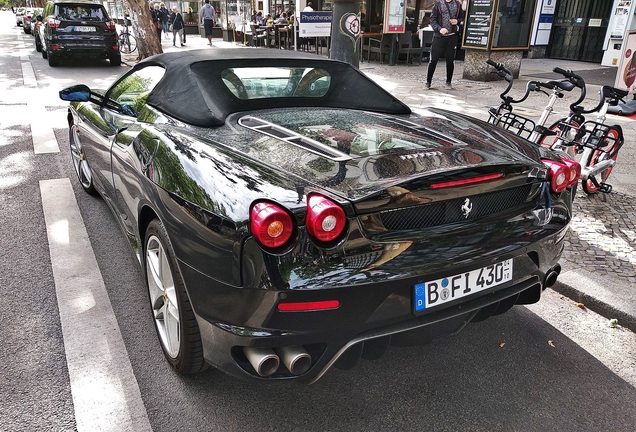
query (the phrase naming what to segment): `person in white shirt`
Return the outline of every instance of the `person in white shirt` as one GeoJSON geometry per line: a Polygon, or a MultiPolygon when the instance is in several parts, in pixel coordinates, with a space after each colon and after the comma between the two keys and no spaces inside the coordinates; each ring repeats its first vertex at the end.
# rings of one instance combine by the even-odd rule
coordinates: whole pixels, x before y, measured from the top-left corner
{"type": "Polygon", "coordinates": [[[313,12],[314,10],[312,6],[312,2],[308,2],[306,7],[303,10],[303,12],[313,12]]]}

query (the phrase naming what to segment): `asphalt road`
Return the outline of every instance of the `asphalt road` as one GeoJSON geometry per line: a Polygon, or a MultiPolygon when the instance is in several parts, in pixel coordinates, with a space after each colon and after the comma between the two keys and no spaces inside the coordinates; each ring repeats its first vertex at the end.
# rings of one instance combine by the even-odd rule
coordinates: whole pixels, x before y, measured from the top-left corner
{"type": "MultiPolygon", "coordinates": [[[[11,12],[0,12],[0,254],[0,394],[0,431],[143,430],[145,420],[154,431],[194,430],[203,431],[354,431],[459,430],[482,431],[633,431],[636,408],[636,335],[622,328],[609,328],[607,320],[548,290],[542,302],[531,307],[517,307],[508,313],[470,326],[456,336],[422,347],[393,348],[379,361],[363,361],[350,371],[334,370],[313,386],[243,382],[211,370],[186,379],[173,373],[164,360],[156,337],[139,265],[104,202],[81,191],[71,167],[64,104],[55,97],[61,87],[80,82],[102,89],[126,68],[112,68],[105,62],[67,64],[52,69],[33,48],[32,39],[15,26],[11,12]],[[68,304],[63,305],[54,240],[61,226],[49,224],[51,212],[67,210],[68,205],[54,196],[70,183],[85,234],[68,236],[71,253],[88,243],[95,259],[67,264],[86,270],[77,276],[76,286],[86,284],[82,276],[91,272],[99,275],[111,306],[94,320],[99,324],[115,319],[115,330],[123,342],[125,362],[117,354],[114,341],[106,347],[104,360],[124,370],[129,364],[133,378],[121,379],[122,370],[81,375],[74,373],[97,352],[98,339],[84,338],[84,352],[72,349],[88,328],[63,324],[68,304]],[[125,416],[100,423],[100,414],[80,410],[88,398],[109,391],[124,407],[125,416]],[[109,379],[127,390],[117,392],[101,384],[109,379]],[[53,190],[43,188],[40,181],[61,180],[53,190]],[[36,153],[34,144],[43,142],[50,152],[36,153]],[[92,389],[90,393],[77,393],[76,388],[92,389]],[[139,396],[141,407],[133,402],[139,396]]],[[[70,306],[82,307],[87,300],[79,297],[70,306]]]]}

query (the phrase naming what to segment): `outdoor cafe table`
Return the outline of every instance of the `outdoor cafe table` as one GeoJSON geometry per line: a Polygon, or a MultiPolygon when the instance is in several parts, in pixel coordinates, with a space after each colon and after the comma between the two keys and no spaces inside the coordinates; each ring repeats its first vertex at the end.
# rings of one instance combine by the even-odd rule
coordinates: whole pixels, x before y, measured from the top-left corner
{"type": "Polygon", "coordinates": [[[277,48],[281,46],[281,33],[285,34],[289,33],[289,25],[268,25],[266,26],[258,26],[258,29],[265,31],[266,37],[266,45],[268,48],[273,47],[277,47],[277,48]]]}

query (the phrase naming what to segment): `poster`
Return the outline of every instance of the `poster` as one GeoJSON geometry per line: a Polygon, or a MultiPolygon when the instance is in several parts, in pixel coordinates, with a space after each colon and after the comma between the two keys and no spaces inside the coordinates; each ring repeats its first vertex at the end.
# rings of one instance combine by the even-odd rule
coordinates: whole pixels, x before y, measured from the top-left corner
{"type": "Polygon", "coordinates": [[[633,30],[628,33],[626,42],[623,44],[623,48],[619,64],[614,87],[628,90],[631,93],[636,93],[636,30],[633,30]]]}
{"type": "Polygon", "coordinates": [[[622,39],[627,27],[629,21],[632,2],[631,0],[625,0],[619,2],[617,7],[614,13],[614,18],[612,22],[611,38],[618,39],[622,39]]]}
{"type": "Polygon", "coordinates": [[[384,33],[404,33],[406,29],[405,27],[406,15],[405,0],[386,0],[385,4],[384,23],[383,22],[384,33]]]}

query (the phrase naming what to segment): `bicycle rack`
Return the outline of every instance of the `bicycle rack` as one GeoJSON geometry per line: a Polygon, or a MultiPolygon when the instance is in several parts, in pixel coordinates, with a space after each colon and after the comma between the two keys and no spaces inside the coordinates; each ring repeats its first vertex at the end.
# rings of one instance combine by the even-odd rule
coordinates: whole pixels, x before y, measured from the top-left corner
{"type": "Polygon", "coordinates": [[[602,152],[606,152],[612,149],[614,149],[617,139],[608,135],[608,133],[612,126],[592,121],[586,121],[583,126],[587,129],[587,133],[582,143],[583,146],[602,152]],[[606,145],[603,145],[604,141],[606,145]],[[592,126],[589,130],[588,128],[592,126]]]}
{"type": "Polygon", "coordinates": [[[535,129],[535,123],[529,119],[514,113],[506,112],[497,118],[492,112],[489,112],[490,117],[489,122],[494,125],[512,132],[519,136],[523,137],[527,139],[535,129]]]}

